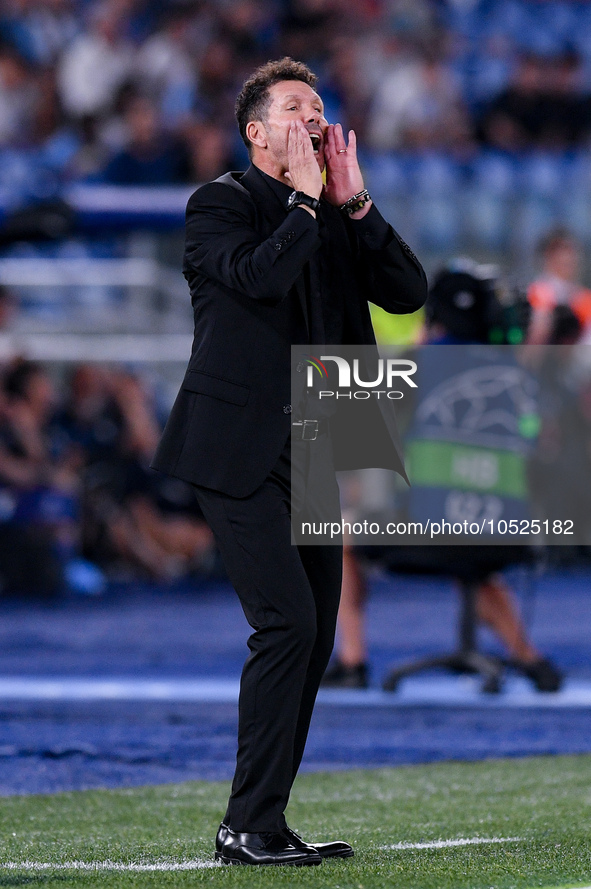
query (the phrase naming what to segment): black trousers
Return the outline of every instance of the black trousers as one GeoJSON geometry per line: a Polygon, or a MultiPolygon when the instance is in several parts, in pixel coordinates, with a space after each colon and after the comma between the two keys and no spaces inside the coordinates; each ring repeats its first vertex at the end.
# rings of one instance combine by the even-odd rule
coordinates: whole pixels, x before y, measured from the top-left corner
{"type": "MultiPolygon", "coordinates": [[[[303,754],[318,688],[333,649],[342,575],[342,547],[338,545],[295,546],[291,541],[290,504],[290,448],[288,443],[272,473],[254,493],[243,500],[196,486],[196,496],[218,545],[230,579],[240,599],[246,618],[254,631],[248,640],[249,654],[243,668],[240,690],[237,764],[225,821],[233,830],[253,832],[280,831],[285,825],[284,812],[303,754]]],[[[333,474],[333,495],[339,500],[328,435],[310,443],[310,473],[333,474]]]]}

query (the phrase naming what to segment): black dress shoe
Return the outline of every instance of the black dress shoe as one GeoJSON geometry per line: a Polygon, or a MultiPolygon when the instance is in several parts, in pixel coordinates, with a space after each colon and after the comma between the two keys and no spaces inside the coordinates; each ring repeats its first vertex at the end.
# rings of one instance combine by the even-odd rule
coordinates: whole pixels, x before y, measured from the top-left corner
{"type": "Polygon", "coordinates": [[[559,691],[563,683],[563,675],[553,662],[546,658],[541,658],[531,663],[522,665],[521,668],[526,675],[533,681],[538,691],[545,692],[555,692],[559,691]]]}
{"type": "Polygon", "coordinates": [[[349,666],[344,664],[338,659],[334,659],[327,669],[321,681],[321,687],[328,688],[363,689],[368,688],[369,684],[368,674],[369,672],[367,664],[363,663],[349,666]]]}
{"type": "Polygon", "coordinates": [[[284,835],[296,848],[307,849],[314,849],[323,858],[348,858],[354,856],[354,850],[349,844],[343,841],[336,841],[325,843],[316,843],[310,844],[305,842],[297,833],[287,826],[283,830],[284,835]]]}
{"type": "Polygon", "coordinates": [[[225,864],[236,865],[273,865],[277,866],[286,865],[294,866],[317,865],[321,864],[322,860],[321,856],[316,849],[303,843],[297,847],[281,832],[241,832],[236,832],[222,823],[216,837],[216,848],[215,859],[225,864]]]}

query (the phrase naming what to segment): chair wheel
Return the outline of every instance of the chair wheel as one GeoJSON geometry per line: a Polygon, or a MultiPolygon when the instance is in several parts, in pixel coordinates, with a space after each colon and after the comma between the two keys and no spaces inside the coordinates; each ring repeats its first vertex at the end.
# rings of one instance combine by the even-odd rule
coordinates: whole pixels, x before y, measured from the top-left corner
{"type": "Polygon", "coordinates": [[[482,692],[489,694],[496,694],[500,693],[502,684],[499,676],[490,675],[486,678],[482,685],[482,692]]]}

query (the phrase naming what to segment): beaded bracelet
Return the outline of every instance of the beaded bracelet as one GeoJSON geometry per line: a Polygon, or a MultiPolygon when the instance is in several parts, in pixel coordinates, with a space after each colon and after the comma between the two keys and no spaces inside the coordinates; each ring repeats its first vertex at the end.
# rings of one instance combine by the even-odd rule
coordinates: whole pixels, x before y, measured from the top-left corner
{"type": "Polygon", "coordinates": [[[348,199],[344,204],[340,206],[339,210],[351,215],[360,210],[371,200],[369,192],[365,189],[348,199]]]}

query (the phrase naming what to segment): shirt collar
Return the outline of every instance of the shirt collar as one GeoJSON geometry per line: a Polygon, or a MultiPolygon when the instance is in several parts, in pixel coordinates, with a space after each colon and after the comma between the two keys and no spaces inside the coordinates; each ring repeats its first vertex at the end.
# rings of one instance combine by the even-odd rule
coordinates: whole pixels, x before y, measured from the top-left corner
{"type": "Polygon", "coordinates": [[[277,196],[283,205],[285,206],[287,199],[294,189],[289,185],[269,175],[259,168],[257,167],[258,171],[277,196]]]}

